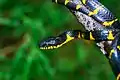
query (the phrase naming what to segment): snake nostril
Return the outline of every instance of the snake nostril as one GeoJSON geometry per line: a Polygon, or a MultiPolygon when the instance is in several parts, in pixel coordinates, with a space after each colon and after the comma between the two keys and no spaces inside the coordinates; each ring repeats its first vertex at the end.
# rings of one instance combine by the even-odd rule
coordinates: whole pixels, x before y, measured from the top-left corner
{"type": "Polygon", "coordinates": [[[39,43],[39,47],[45,47],[46,43],[44,41],[39,43]]]}

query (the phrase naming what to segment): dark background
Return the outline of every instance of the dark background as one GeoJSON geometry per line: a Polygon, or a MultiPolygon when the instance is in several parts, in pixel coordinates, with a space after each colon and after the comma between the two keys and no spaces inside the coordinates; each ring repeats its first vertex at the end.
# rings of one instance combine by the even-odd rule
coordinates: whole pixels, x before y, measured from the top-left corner
{"type": "MultiPolygon", "coordinates": [[[[67,44],[60,48],[52,50],[40,50],[38,46],[39,41],[40,41],[50,36],[56,36],[66,30],[82,29],[82,26],[69,11],[68,9],[61,5],[56,4],[52,3],[52,0],[0,0],[0,80],[113,80],[116,78],[115,77],[106,58],[100,51],[96,46],[94,42],[90,41],[80,40],[75,40],[67,44]]],[[[120,6],[119,0],[99,0],[108,8],[119,18],[120,6]]]]}

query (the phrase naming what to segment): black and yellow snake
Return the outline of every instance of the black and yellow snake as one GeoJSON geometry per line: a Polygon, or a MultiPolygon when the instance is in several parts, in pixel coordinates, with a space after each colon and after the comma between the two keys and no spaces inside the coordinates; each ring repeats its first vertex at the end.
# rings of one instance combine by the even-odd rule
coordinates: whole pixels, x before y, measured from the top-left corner
{"type": "Polygon", "coordinates": [[[118,19],[113,15],[111,11],[110,11],[103,5],[97,0],[53,0],[53,2],[66,6],[75,16],[79,22],[83,24],[83,26],[86,30],[87,31],[76,30],[66,31],[59,35],[55,37],[48,38],[48,39],[41,42],[40,43],[39,45],[40,49],[51,49],[58,48],[70,41],[75,39],[79,39],[94,40],[96,43],[100,48],[103,53],[107,58],[108,59],[113,71],[115,75],[117,80],[120,80],[120,23],[118,19]]]}

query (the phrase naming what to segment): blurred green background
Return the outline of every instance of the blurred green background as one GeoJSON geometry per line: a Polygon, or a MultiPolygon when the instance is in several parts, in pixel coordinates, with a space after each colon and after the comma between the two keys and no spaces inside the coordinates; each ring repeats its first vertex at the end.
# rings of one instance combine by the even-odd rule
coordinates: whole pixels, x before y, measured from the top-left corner
{"type": "MultiPolygon", "coordinates": [[[[39,41],[40,41],[50,36],[56,36],[66,30],[83,29],[83,27],[75,18],[69,11],[68,9],[61,5],[56,4],[52,3],[52,0],[0,0],[0,80],[113,80],[115,79],[114,75],[106,58],[95,45],[95,43],[93,42],[82,40],[76,40],[69,43],[58,49],[50,50],[40,50],[38,46],[39,41]]],[[[118,17],[120,17],[119,12],[120,12],[120,8],[119,1],[117,0],[99,0],[107,7],[118,17]]]]}

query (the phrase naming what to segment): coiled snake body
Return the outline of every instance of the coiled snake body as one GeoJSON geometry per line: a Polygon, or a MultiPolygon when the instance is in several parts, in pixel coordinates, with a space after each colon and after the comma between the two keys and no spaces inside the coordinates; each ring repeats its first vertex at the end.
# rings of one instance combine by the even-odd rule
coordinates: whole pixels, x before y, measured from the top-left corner
{"type": "Polygon", "coordinates": [[[58,48],[70,41],[75,39],[79,39],[94,40],[96,43],[100,48],[103,53],[107,58],[108,59],[113,71],[115,75],[117,80],[120,80],[120,23],[118,19],[113,15],[111,11],[110,11],[103,5],[97,0],[53,0],[53,2],[66,6],[75,16],[79,22],[83,24],[83,26],[86,30],[87,31],[76,30],[66,31],[59,35],[55,37],[48,38],[48,39],[41,42],[40,43],[39,45],[40,49],[51,49],[58,48]]]}

